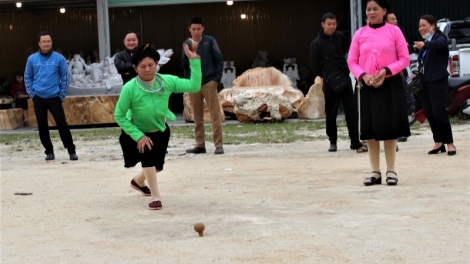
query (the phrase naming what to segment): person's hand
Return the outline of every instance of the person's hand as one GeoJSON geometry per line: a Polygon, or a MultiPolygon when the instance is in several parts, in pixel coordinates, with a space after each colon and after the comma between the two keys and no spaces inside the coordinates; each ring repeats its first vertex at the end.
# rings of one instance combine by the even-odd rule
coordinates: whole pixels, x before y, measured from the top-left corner
{"type": "Polygon", "coordinates": [[[420,50],[421,49],[425,46],[425,42],[423,41],[414,41],[414,46],[412,46],[420,50]]]}
{"type": "MultiPolygon", "coordinates": [[[[183,44],[183,49],[185,53],[185,54],[189,59],[194,58],[200,58],[200,57],[196,52],[192,52],[189,48],[190,47],[186,44],[183,44]]],[[[197,49],[198,48],[194,49],[197,50],[197,49]]]]}
{"type": "Polygon", "coordinates": [[[412,73],[407,79],[406,82],[408,83],[413,79],[415,78],[416,74],[412,73]]]}
{"type": "Polygon", "coordinates": [[[148,137],[144,135],[143,137],[139,139],[137,147],[139,151],[139,153],[144,153],[145,146],[147,146],[149,150],[151,150],[153,145],[153,141],[148,137]]]}
{"type": "Polygon", "coordinates": [[[376,88],[380,87],[383,83],[384,79],[385,79],[386,71],[385,69],[382,69],[379,73],[378,75],[373,75],[374,81],[373,87],[374,86],[376,88]]]}
{"type": "Polygon", "coordinates": [[[376,87],[374,88],[378,88],[376,86],[377,79],[376,81],[376,75],[366,74],[364,75],[363,75],[362,79],[365,83],[366,85],[376,87]]]}

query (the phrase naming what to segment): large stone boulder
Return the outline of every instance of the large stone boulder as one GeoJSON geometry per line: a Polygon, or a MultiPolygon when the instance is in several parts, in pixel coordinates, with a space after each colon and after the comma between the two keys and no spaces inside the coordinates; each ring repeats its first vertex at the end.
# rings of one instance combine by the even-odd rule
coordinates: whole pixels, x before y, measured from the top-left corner
{"type": "Polygon", "coordinates": [[[262,86],[273,85],[288,86],[292,87],[292,83],[288,76],[284,74],[280,71],[273,67],[265,68],[257,67],[259,68],[249,69],[242,74],[233,81],[233,87],[243,87],[262,86]]]}
{"type": "MultiPolygon", "coordinates": [[[[194,115],[190,102],[190,98],[188,93],[184,93],[183,96],[183,103],[184,107],[183,114],[184,120],[187,122],[194,122],[194,115]]],[[[204,99],[204,105],[203,109],[204,113],[204,123],[211,123],[211,115],[208,108],[206,101],[204,99]]],[[[219,100],[221,119],[223,122],[225,119],[225,115],[219,100]]]]}
{"type": "Polygon", "coordinates": [[[250,69],[246,71],[235,80],[233,82],[234,86],[230,89],[224,89],[218,94],[219,100],[224,111],[230,113],[235,113],[234,109],[236,104],[233,98],[240,94],[252,94],[261,93],[281,95],[283,97],[290,103],[291,108],[296,109],[304,96],[302,92],[294,88],[288,76],[285,75],[280,71],[273,67],[261,68],[250,69]]]}
{"type": "Polygon", "coordinates": [[[233,96],[234,106],[234,112],[238,120],[242,123],[247,123],[263,121],[281,121],[289,117],[294,111],[290,103],[286,97],[275,93],[263,92],[250,93],[246,92],[244,93],[240,93],[233,96]]]}
{"type": "Polygon", "coordinates": [[[307,94],[300,103],[297,108],[298,118],[301,119],[313,119],[324,118],[326,117],[325,108],[325,103],[324,94],[322,90],[322,86],[321,79],[317,78],[315,81],[316,83],[311,86],[307,94]]]}

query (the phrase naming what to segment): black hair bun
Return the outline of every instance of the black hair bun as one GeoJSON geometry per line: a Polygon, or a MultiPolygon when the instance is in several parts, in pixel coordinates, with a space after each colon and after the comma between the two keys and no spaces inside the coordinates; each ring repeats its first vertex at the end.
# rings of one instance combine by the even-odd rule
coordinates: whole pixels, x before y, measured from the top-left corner
{"type": "Polygon", "coordinates": [[[141,45],[134,49],[134,52],[132,58],[132,63],[133,65],[137,65],[144,59],[148,57],[152,59],[156,62],[160,60],[160,55],[153,45],[147,44],[143,44],[145,45],[141,45]]]}

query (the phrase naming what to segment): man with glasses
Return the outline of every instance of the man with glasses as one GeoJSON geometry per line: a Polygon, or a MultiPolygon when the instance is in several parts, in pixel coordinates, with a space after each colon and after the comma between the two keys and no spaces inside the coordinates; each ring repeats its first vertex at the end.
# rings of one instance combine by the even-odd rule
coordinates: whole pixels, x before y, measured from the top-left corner
{"type": "Polygon", "coordinates": [[[60,137],[69,154],[70,160],[78,160],[75,149],[71,133],[66,120],[62,102],[64,100],[68,90],[70,81],[70,75],[66,59],[60,54],[52,50],[52,38],[50,32],[44,31],[39,34],[39,39],[38,43],[40,50],[28,57],[25,73],[25,78],[26,90],[34,104],[34,109],[38,125],[39,134],[41,142],[45,149],[46,161],[50,162],[55,160],[53,146],[50,137],[48,125],[48,110],[52,114],[58,129],[60,137]]]}

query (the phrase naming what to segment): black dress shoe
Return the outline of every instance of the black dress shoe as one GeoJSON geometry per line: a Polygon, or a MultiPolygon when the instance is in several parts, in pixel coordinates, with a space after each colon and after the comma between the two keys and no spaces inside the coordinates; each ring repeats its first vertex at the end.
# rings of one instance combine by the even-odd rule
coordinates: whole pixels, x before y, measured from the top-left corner
{"type": "Polygon", "coordinates": [[[449,156],[456,155],[456,146],[454,151],[448,151],[447,153],[449,156]]]}
{"type": "Polygon", "coordinates": [[[214,153],[215,154],[224,154],[224,150],[223,147],[216,147],[216,149],[214,153]]]}
{"type": "Polygon", "coordinates": [[[363,144],[359,142],[360,143],[352,144],[350,145],[350,149],[352,150],[356,150],[362,147],[363,145],[363,144]]]}
{"type": "Polygon", "coordinates": [[[51,153],[47,154],[45,159],[46,161],[50,161],[55,160],[55,156],[54,153],[51,153]]]}
{"type": "MultiPolygon", "coordinates": [[[[442,144],[439,148],[435,149],[432,150],[427,153],[430,154],[439,154],[437,153],[441,152],[445,153],[446,151],[444,144],[442,144]]],[[[453,155],[451,154],[450,154],[448,155],[453,155]]]]}
{"type": "Polygon", "coordinates": [[[404,137],[399,137],[398,140],[398,142],[406,142],[407,141],[407,137],[403,136],[404,137]]]}
{"type": "Polygon", "coordinates": [[[206,149],[204,148],[199,147],[195,147],[191,149],[187,149],[186,152],[187,153],[199,154],[206,153],[206,149]]]}
{"type": "Polygon", "coordinates": [[[69,154],[70,160],[78,160],[78,155],[77,157],[76,153],[71,153],[73,154],[69,154]]]}
{"type": "Polygon", "coordinates": [[[337,145],[335,144],[330,144],[330,146],[328,150],[330,152],[336,152],[337,150],[337,145]]]}

